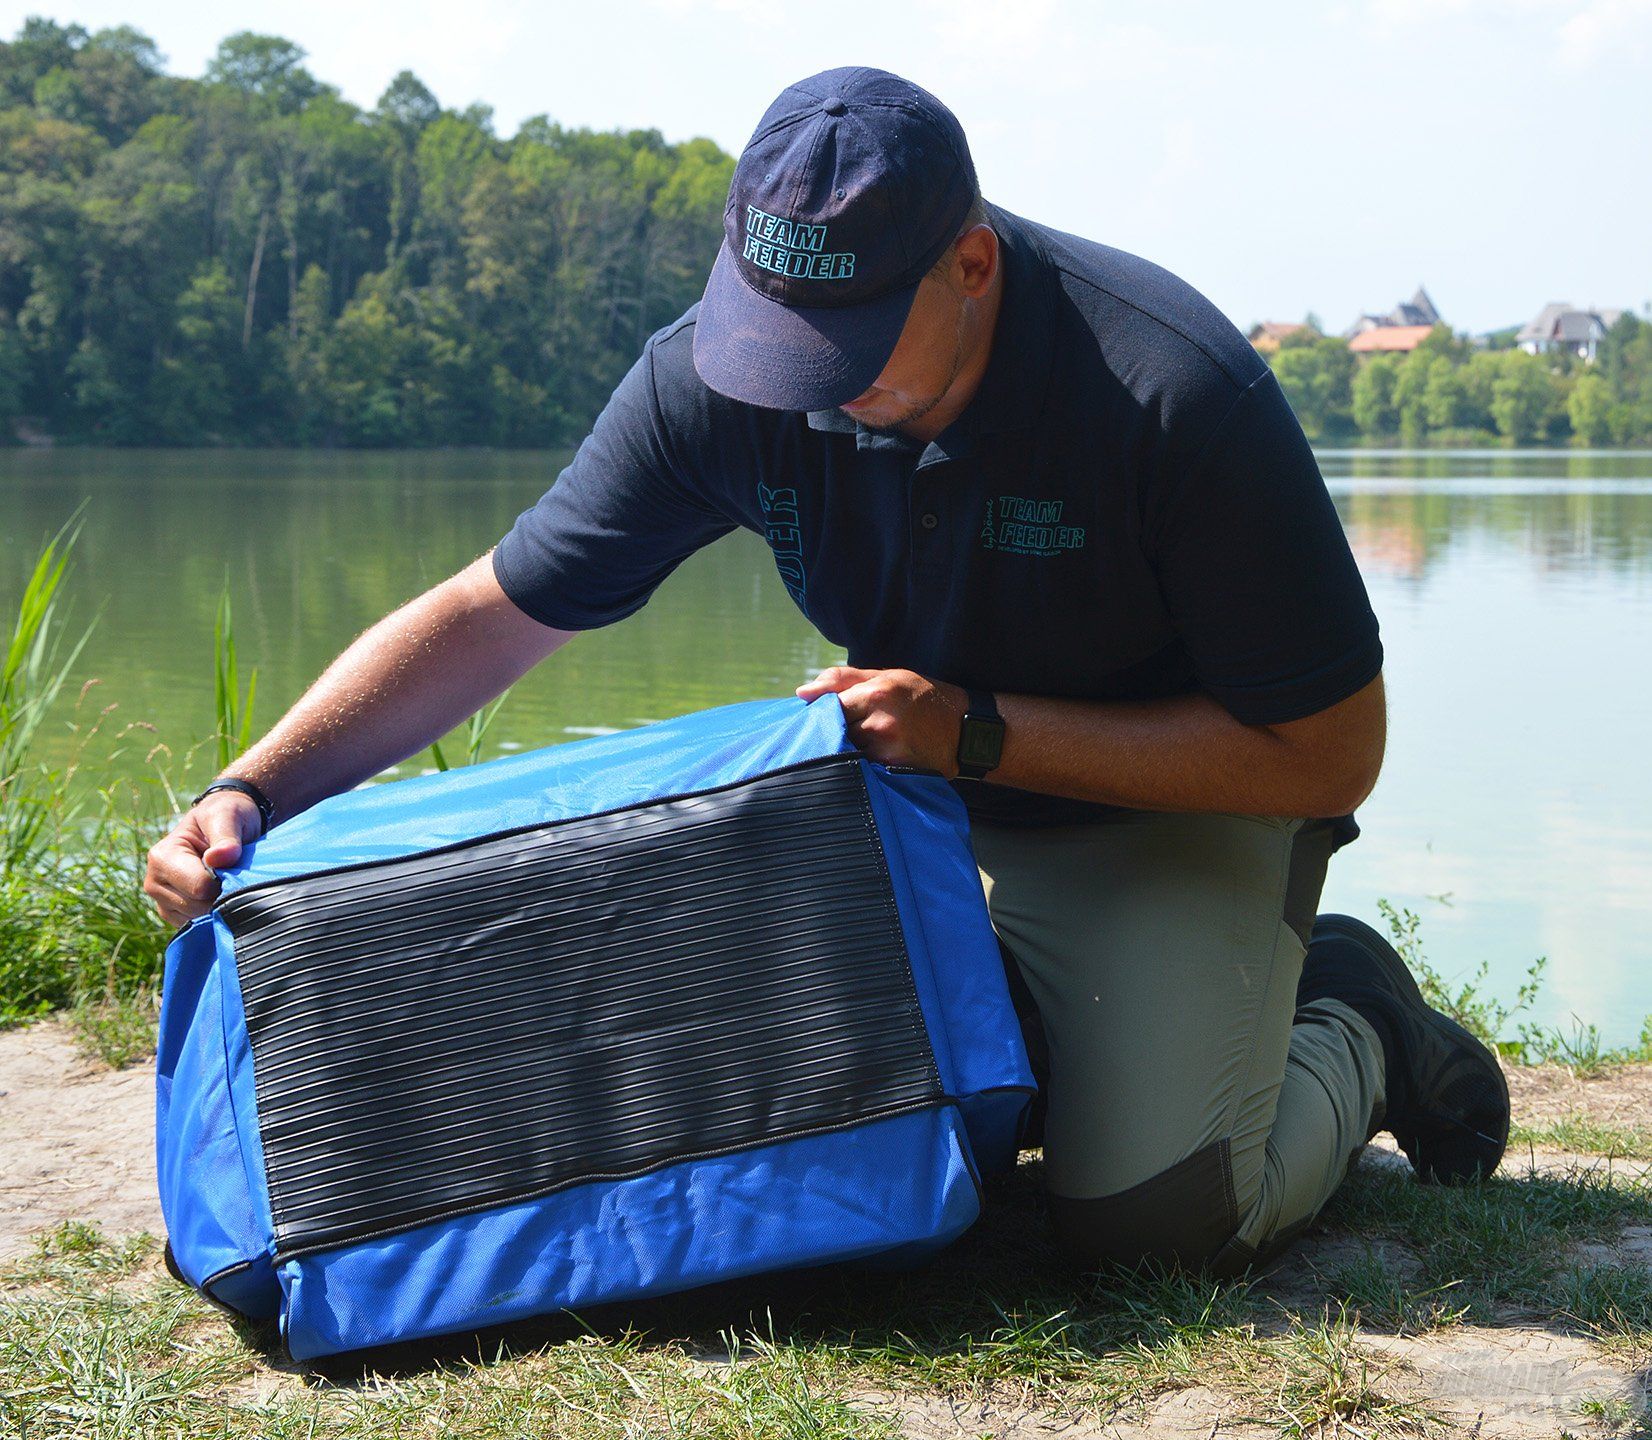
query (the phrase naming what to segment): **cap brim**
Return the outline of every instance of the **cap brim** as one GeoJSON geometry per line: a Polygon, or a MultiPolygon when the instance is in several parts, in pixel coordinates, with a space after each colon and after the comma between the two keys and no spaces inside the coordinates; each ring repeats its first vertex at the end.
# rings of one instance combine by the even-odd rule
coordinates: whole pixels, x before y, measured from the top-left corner
{"type": "Polygon", "coordinates": [[[898,341],[919,286],[915,283],[860,305],[845,307],[797,307],[785,305],[755,291],[742,279],[726,238],[719,249],[698,311],[693,342],[693,358],[699,374],[709,387],[729,397],[765,407],[799,412],[833,408],[865,392],[883,370],[898,341]]]}

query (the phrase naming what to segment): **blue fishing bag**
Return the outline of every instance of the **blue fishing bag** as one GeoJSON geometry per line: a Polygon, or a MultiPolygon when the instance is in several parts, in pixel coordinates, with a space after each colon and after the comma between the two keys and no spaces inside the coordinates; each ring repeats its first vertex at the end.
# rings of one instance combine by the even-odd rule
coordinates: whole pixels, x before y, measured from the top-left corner
{"type": "Polygon", "coordinates": [[[300,1359],[675,1290],[759,1272],[871,1257],[915,1258],[956,1238],[979,1214],[979,1174],[1011,1164],[1033,1082],[957,797],[943,780],[870,763],[848,741],[840,705],[758,701],[332,797],[248,847],[212,911],[182,929],[167,949],[157,1073],[157,1171],[174,1273],[248,1317],[277,1317],[289,1352],[300,1359]]]}

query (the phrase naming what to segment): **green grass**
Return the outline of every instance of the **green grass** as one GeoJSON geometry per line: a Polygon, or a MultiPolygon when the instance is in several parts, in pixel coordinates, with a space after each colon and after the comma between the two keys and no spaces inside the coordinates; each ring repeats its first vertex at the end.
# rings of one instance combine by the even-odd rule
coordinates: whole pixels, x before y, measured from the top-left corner
{"type": "Polygon", "coordinates": [[[1516,1121],[1510,1128],[1510,1148],[1516,1150],[1527,1145],[1612,1158],[1652,1160],[1652,1134],[1638,1127],[1625,1127],[1600,1124],[1581,1114],[1573,1114],[1537,1125],[1530,1125],[1516,1121]]]}
{"type": "Polygon", "coordinates": [[[1455,1325],[1466,1317],[1471,1307],[1457,1296],[1462,1283],[1456,1279],[1425,1285],[1418,1281],[1410,1254],[1381,1253],[1366,1239],[1362,1255],[1331,1267],[1324,1277],[1328,1291],[1350,1315],[1384,1332],[1399,1335],[1416,1335],[1455,1325]]]}
{"type": "Polygon", "coordinates": [[[25,583],[9,635],[0,654],[0,875],[26,868],[46,853],[70,799],[57,776],[34,763],[32,752],[41,724],[68,681],[90,630],[72,640],[63,625],[63,584],[78,531],[78,515],[45,543],[25,583]]]}
{"type": "Polygon", "coordinates": [[[1306,1287],[1264,1275],[1230,1282],[1149,1270],[1074,1280],[1059,1263],[1046,1237],[1036,1160],[993,1182],[982,1224],[928,1265],[905,1273],[850,1267],[731,1283],[696,1293],[334,1359],[302,1375],[283,1363],[273,1329],[231,1320],[161,1274],[152,1240],[110,1243],[88,1226],[65,1226],[0,1276],[0,1434],[138,1436],[574,1436],[812,1437],[829,1440],[895,1435],[904,1408],[979,1403],[998,1411],[1119,1424],[1150,1417],[1159,1398],[1196,1386],[1216,1393],[1223,1415],[1282,1435],[1426,1436],[1444,1428],[1417,1374],[1368,1342],[1371,1335],[1418,1335],[1461,1324],[1538,1325],[1583,1336],[1624,1367],[1652,1361],[1652,1277],[1628,1260],[1581,1259],[1579,1247],[1652,1222],[1652,1198],[1640,1181],[1605,1167],[1505,1178],[1467,1189],[1426,1186],[1381,1166],[1360,1167],[1322,1217],[1334,1254],[1356,1237],[1364,1247],[1306,1287]]]}
{"type": "Polygon", "coordinates": [[[0,1273],[0,1434],[27,1436],[246,1436],[701,1437],[855,1440],[897,1435],[903,1409],[972,1396],[1057,1417],[1127,1420],[1146,1413],[1156,1396],[1197,1385],[1225,1394],[1227,1410],[1284,1436],[1336,1433],[1419,1435],[1436,1428],[1430,1413],[1404,1392],[1403,1366],[1376,1358],[1359,1339],[1357,1316],[1345,1306],[1304,1314],[1284,1312],[1247,1284],[1217,1285],[1185,1276],[1117,1276],[1089,1287],[1035,1272],[1013,1288],[1000,1258],[978,1245],[905,1277],[839,1270],[715,1290],[577,1320],[565,1316],[502,1331],[339,1359],[303,1375],[282,1363],[270,1328],[231,1321],[160,1272],[152,1239],[110,1244],[88,1226],[63,1226],[33,1256],[0,1273]],[[977,1323],[983,1307],[999,1316],[996,1327],[977,1323]]]}
{"type": "Polygon", "coordinates": [[[1459,1317],[1492,1324],[1516,1311],[1552,1312],[1563,1307],[1557,1287],[1571,1265],[1571,1248],[1586,1242],[1611,1242],[1627,1227],[1652,1225],[1652,1189],[1639,1175],[1619,1173],[1604,1163],[1556,1173],[1501,1174],[1479,1185],[1463,1187],[1424,1186],[1396,1168],[1362,1167],[1325,1207],[1325,1221],[1361,1239],[1385,1238],[1403,1245],[1413,1264],[1414,1283],[1389,1313],[1440,1298],[1459,1317]]]}
{"type": "Polygon", "coordinates": [[[67,740],[48,761],[40,753],[41,725],[71,688],[74,667],[91,629],[71,630],[65,609],[77,530],[73,521],[44,545],[29,575],[0,658],[0,1026],[19,1023],[56,1009],[71,1008],[95,1052],[112,1058],[142,1053],[148,1046],[133,1033],[132,1014],[158,986],[167,930],[140,889],[147,850],[177,805],[172,775],[188,768],[193,750],[177,760],[146,723],[124,720],[115,704],[104,704],[95,681],[81,683],[65,721],[67,740]]]}

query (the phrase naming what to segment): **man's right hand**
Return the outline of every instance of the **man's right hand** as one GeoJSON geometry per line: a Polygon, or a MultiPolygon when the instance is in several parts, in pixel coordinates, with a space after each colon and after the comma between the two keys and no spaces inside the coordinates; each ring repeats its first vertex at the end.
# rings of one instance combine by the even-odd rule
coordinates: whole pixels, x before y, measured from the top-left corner
{"type": "Polygon", "coordinates": [[[143,888],[165,921],[178,927],[209,911],[222,885],[214,871],[236,865],[244,846],[259,836],[262,817],[250,797],[235,791],[216,791],[188,811],[174,828],[150,850],[143,888]]]}
{"type": "MultiPolygon", "coordinates": [[[[573,635],[538,622],[509,599],[495,577],[489,552],[366,630],[337,658],[263,738],[237,758],[236,765],[276,797],[282,817],[289,820],[322,799],[348,790],[423,750],[503,692],[573,635]]],[[[144,888],[163,918],[178,926],[207,912],[221,889],[214,871],[234,865],[261,829],[258,808],[246,795],[224,789],[208,796],[150,851],[144,888]]]]}

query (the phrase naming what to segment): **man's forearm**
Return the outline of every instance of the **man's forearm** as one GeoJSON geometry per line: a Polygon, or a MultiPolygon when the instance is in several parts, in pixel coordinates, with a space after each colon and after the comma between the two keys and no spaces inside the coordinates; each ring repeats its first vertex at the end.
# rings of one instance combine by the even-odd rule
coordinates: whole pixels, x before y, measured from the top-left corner
{"type": "Polygon", "coordinates": [[[528,618],[502,594],[486,556],[376,623],[343,651],[268,733],[229,766],[224,774],[250,779],[270,796],[279,819],[289,818],[327,796],[348,789],[426,747],[483,706],[569,637],[528,618]]]}
{"type": "MultiPolygon", "coordinates": [[[[999,693],[996,699],[1006,726],[1002,757],[986,781],[1053,795],[1151,810],[1231,812],[1313,818],[1346,814],[1368,796],[1381,766],[1386,734],[1386,702],[1380,673],[1354,695],[1303,718],[1272,725],[1243,725],[1207,695],[1191,694],[1153,701],[1103,702],[999,693]]],[[[807,701],[834,692],[842,704],[852,739],[864,752],[887,764],[913,765],[955,776],[959,729],[968,698],[962,688],[906,670],[832,666],[797,690],[807,701]]]]}
{"type": "Polygon", "coordinates": [[[988,781],[1050,794],[1150,810],[1205,811],[1313,817],[1347,814],[1369,795],[1381,763],[1384,704],[1379,679],[1354,696],[1308,719],[1274,726],[1242,724],[1206,694],[1192,694],[1151,701],[1100,702],[1013,695],[997,696],[1006,727],[1002,760],[988,781]]]}

